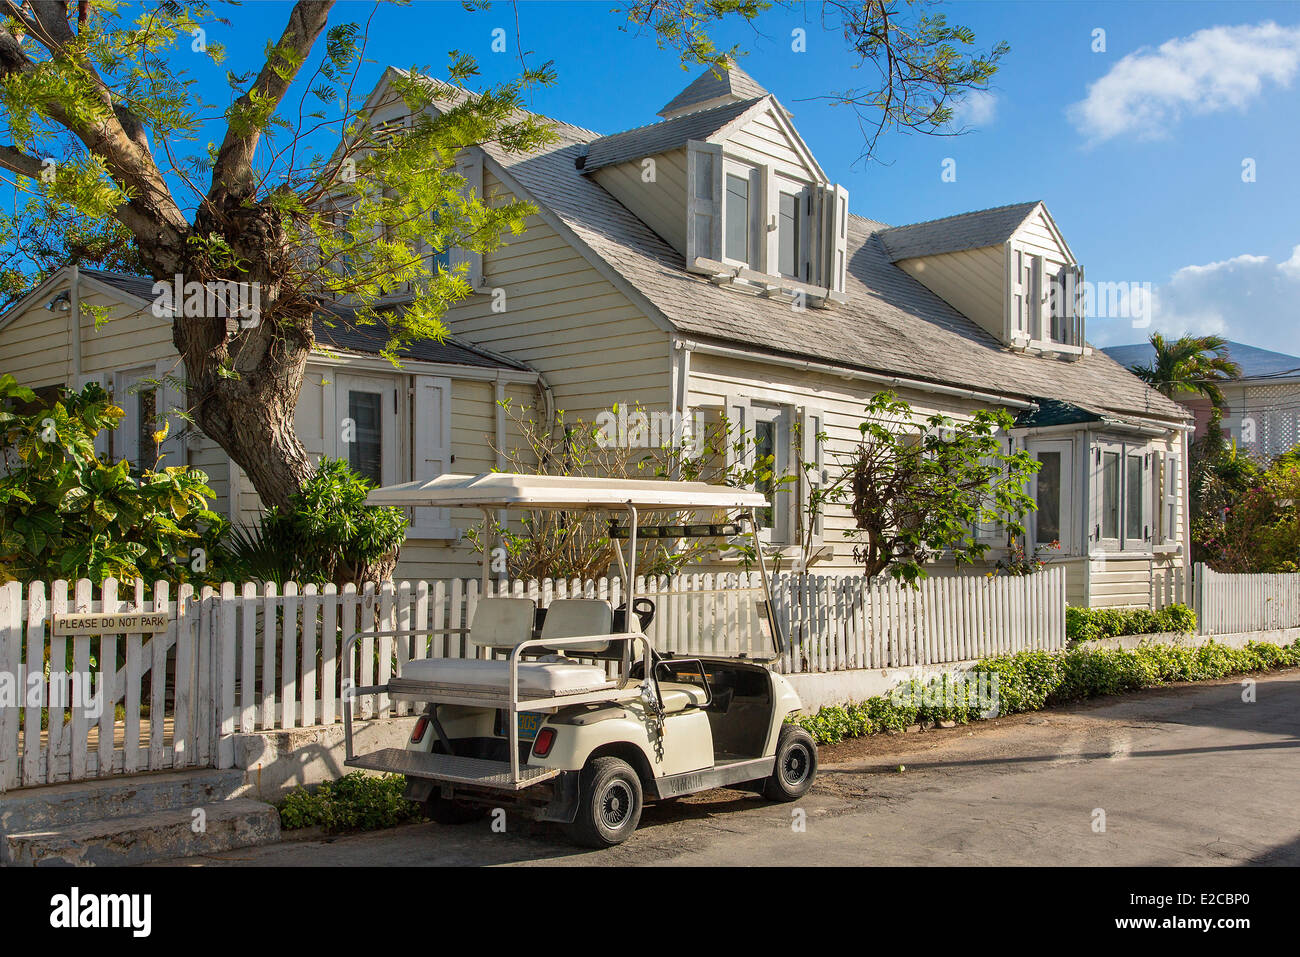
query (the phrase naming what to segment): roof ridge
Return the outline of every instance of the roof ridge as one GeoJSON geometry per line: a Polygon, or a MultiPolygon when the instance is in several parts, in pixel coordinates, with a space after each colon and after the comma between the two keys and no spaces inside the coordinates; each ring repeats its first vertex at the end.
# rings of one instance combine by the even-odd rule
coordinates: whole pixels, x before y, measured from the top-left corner
{"type": "Polygon", "coordinates": [[[1001,211],[1023,206],[1030,207],[1040,205],[1043,200],[1034,200],[1005,204],[998,206],[952,214],[928,220],[904,224],[888,228],[893,229],[902,229],[936,224],[961,217],[1001,211]]]}
{"type": "Polygon", "coordinates": [[[615,137],[639,132],[679,121],[691,117],[697,117],[703,114],[726,109],[747,108],[760,100],[773,96],[769,92],[761,96],[743,100],[730,101],[698,110],[684,112],[668,118],[609,134],[597,134],[600,139],[610,139],[615,137]]]}

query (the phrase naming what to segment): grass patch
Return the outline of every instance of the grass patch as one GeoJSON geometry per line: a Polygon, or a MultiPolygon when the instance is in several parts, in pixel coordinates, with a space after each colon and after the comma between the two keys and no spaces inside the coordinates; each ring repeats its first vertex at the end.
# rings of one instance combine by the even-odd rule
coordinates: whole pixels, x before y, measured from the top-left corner
{"type": "Polygon", "coordinates": [[[956,680],[945,674],[924,682],[917,680],[904,683],[885,695],[842,706],[829,706],[793,720],[810,732],[819,744],[832,744],[846,739],[902,729],[919,722],[953,721],[963,724],[983,718],[1040,710],[1045,707],[1174,683],[1210,680],[1300,665],[1300,640],[1287,646],[1252,641],[1241,649],[1213,643],[1197,646],[1158,645],[1130,650],[1105,650],[1082,646],[1059,652],[1029,651],[983,659],[968,674],[988,676],[981,682],[956,680]],[[978,692],[990,687],[995,677],[997,684],[997,714],[987,714],[988,703],[978,692]]]}
{"type": "Polygon", "coordinates": [[[293,830],[310,827],[319,827],[330,833],[373,830],[393,827],[399,824],[424,819],[421,806],[402,797],[406,779],[400,775],[375,776],[354,771],[334,781],[323,783],[312,790],[300,787],[295,790],[277,806],[283,830],[293,830]]]}

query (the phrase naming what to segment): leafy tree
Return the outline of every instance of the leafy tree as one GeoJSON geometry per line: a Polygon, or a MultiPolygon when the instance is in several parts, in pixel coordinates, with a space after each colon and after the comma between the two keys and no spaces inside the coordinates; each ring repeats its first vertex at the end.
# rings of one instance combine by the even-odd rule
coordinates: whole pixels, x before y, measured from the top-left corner
{"type": "MultiPolygon", "coordinates": [[[[562,411],[557,414],[558,428],[550,429],[531,406],[519,408],[506,399],[502,403],[520,438],[516,446],[501,450],[507,472],[576,477],[676,479],[742,487],[782,488],[793,481],[793,475],[775,475],[773,455],[756,455],[752,436],[730,427],[724,417],[703,427],[698,435],[680,428],[655,436],[643,408],[624,410],[630,436],[620,436],[607,423],[621,414],[617,406],[593,422],[567,422],[562,411]]],[[[504,564],[496,573],[524,579],[601,577],[615,564],[617,542],[610,537],[609,514],[542,510],[523,513],[522,520],[504,525],[492,522],[493,541],[504,550],[504,564]]],[[[638,575],[669,575],[719,549],[747,564],[757,559],[744,539],[731,545],[718,538],[662,539],[643,535],[638,540],[637,567],[638,575]]],[[[690,513],[653,512],[638,516],[640,529],[702,521],[690,513]]],[[[482,523],[469,531],[468,537],[480,554],[487,544],[482,523]]],[[[711,517],[714,522],[734,521],[736,517],[721,513],[711,517]]]]}
{"type": "Polygon", "coordinates": [[[990,546],[974,533],[978,525],[1001,524],[1011,540],[1024,535],[1023,517],[1036,506],[1026,490],[1029,479],[1038,471],[1038,462],[1024,450],[1007,452],[999,435],[1014,424],[1006,410],[977,410],[969,420],[959,422],[940,414],[921,417],[891,391],[875,394],[866,407],[867,419],[860,424],[861,441],[844,459],[844,473],[834,484],[833,498],[848,497],[856,527],[848,534],[855,543],[855,556],[869,577],[885,572],[908,584],[927,576],[923,564],[945,550],[959,563],[969,563],[983,556],[990,546]]]}
{"type": "Polygon", "coordinates": [[[1235,445],[1226,445],[1198,458],[1192,471],[1192,533],[1193,561],[1204,561],[1214,570],[1226,573],[1300,572],[1300,447],[1265,464],[1239,452],[1235,445]]]}
{"type": "Polygon", "coordinates": [[[1198,394],[1209,399],[1214,409],[1215,428],[1224,408],[1225,400],[1219,384],[1242,375],[1240,366],[1230,359],[1227,340],[1217,335],[1185,336],[1169,342],[1158,332],[1151,335],[1150,342],[1156,352],[1153,361],[1147,364],[1135,364],[1129,368],[1150,386],[1172,400],[1198,394]]]}
{"type": "Polygon", "coordinates": [[[207,507],[212,491],[203,472],[174,466],[134,475],[125,459],[115,464],[102,462],[94,450],[94,438],[101,430],[115,428],[124,414],[95,383],[44,408],[31,390],[17,386],[11,375],[0,375],[0,449],[8,450],[0,481],[0,580],[71,579],[85,577],[97,582],[107,577],[204,582],[216,581],[220,570],[215,560],[227,522],[207,507]]]}
{"type": "MultiPolygon", "coordinates": [[[[183,361],[187,414],[239,464],[266,505],[287,508],[314,468],[292,425],[308,356],[314,345],[313,318],[322,299],[346,298],[358,307],[356,322],[386,326],[390,359],[412,340],[443,337],[446,308],[470,293],[464,267],[437,268],[429,254],[456,247],[481,254],[497,247],[506,233],[519,233],[533,208],[522,201],[489,206],[455,171],[456,155],[467,146],[495,143],[507,152],[526,153],[554,139],[547,124],[522,109],[524,91],[555,79],[550,63],[521,67],[518,79],[473,90],[479,72],[472,57],[452,51],[442,85],[415,71],[392,84],[392,101],[367,108],[355,86],[369,25],[328,22],[334,0],[302,0],[292,6],[281,35],[267,43],[265,63],[249,74],[227,73],[231,93],[227,105],[204,104],[194,94],[196,56],[221,65],[225,50],[206,34],[226,22],[207,3],[170,0],[134,11],[116,0],[71,4],[57,0],[0,0],[0,112],[8,142],[0,144],[0,162],[21,198],[0,232],[32,247],[25,259],[40,276],[64,252],[85,262],[131,262],[157,281],[257,284],[259,307],[253,322],[241,322],[202,308],[157,308],[183,361]],[[413,122],[396,128],[377,126],[371,119],[398,100],[413,122]],[[412,289],[409,307],[384,311],[377,303],[400,286],[412,289]],[[38,216],[59,227],[52,233],[32,224],[38,216]]],[[[863,58],[883,65],[881,94],[842,93],[841,102],[880,109],[882,124],[924,129],[944,122],[948,98],[986,83],[1004,49],[971,60],[954,47],[971,43],[970,32],[927,15],[908,28],[897,3],[825,4],[863,58]]],[[[767,4],[734,0],[624,3],[630,26],[647,25],[686,62],[723,62],[707,31],[725,18],[752,21],[767,4]]],[[[37,277],[13,267],[0,274],[10,294],[37,277]]]]}

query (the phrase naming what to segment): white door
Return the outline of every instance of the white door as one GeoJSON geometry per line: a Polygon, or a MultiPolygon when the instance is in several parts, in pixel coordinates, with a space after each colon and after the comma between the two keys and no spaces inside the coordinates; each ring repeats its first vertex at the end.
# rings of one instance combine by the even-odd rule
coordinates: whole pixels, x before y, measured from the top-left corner
{"type": "Polygon", "coordinates": [[[1045,558],[1055,553],[1069,554],[1074,551],[1076,544],[1073,539],[1073,500],[1074,478],[1072,459],[1073,443],[1068,441],[1030,441],[1028,449],[1041,464],[1031,483],[1031,493],[1038,507],[1029,517],[1030,551],[1041,548],[1045,558]],[[1053,552],[1051,545],[1058,542],[1059,552],[1053,552]]]}
{"type": "Polygon", "coordinates": [[[340,421],[338,425],[339,442],[337,456],[348,462],[352,469],[378,486],[395,484],[398,480],[397,468],[399,443],[398,426],[398,385],[395,379],[386,376],[338,375],[336,387],[336,408],[340,421]]]}

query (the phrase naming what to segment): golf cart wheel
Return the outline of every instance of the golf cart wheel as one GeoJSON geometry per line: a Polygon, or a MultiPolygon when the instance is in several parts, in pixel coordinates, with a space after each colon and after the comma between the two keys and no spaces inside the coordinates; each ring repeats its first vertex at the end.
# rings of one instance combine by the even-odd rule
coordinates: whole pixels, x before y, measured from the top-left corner
{"type": "Polygon", "coordinates": [[[795,725],[787,724],[781,728],[777,743],[774,768],[764,787],[763,795],[770,800],[785,802],[795,801],[801,797],[811,788],[817,769],[817,748],[812,736],[804,729],[795,725]]]}
{"type": "Polygon", "coordinates": [[[582,773],[577,814],[574,821],[565,828],[571,840],[582,846],[601,849],[614,846],[627,840],[638,826],[643,804],[642,785],[636,772],[626,761],[613,757],[600,757],[591,761],[582,773]]]}
{"type": "Polygon", "coordinates": [[[489,812],[487,807],[435,796],[424,801],[423,810],[426,817],[441,825],[458,825],[470,823],[484,818],[489,812]]]}

